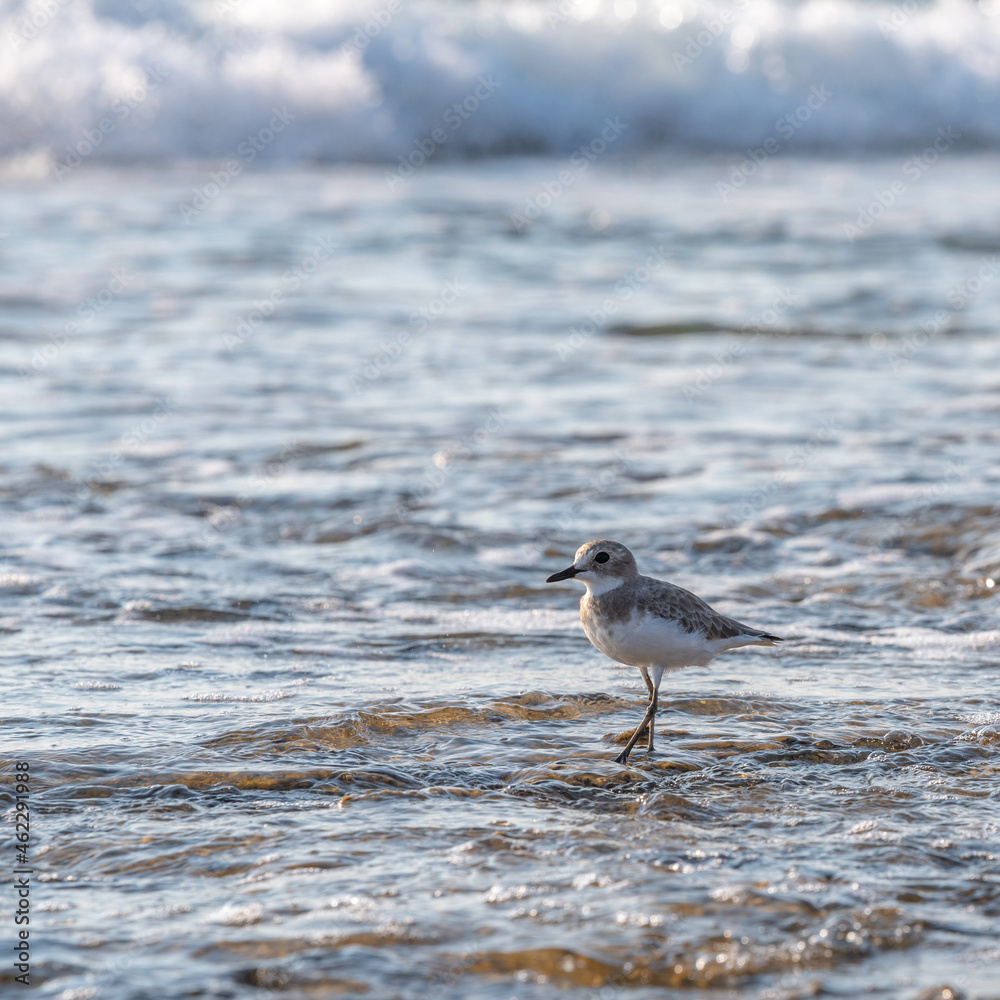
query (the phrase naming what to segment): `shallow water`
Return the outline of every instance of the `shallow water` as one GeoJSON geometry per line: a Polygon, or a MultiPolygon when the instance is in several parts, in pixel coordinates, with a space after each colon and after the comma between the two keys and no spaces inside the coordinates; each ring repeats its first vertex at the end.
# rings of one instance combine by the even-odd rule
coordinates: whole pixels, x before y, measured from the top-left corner
{"type": "Polygon", "coordinates": [[[511,220],[564,166],[554,160],[427,168],[391,193],[380,168],[246,173],[188,223],[180,214],[211,169],[80,171],[63,183],[9,183],[2,194],[2,562],[3,762],[30,761],[35,848],[34,974],[41,997],[161,996],[596,997],[857,995],[910,998],[937,987],[1000,998],[998,818],[1000,513],[995,505],[1000,402],[997,160],[946,157],[857,240],[843,229],[901,169],[901,161],[776,161],[726,202],[715,189],[729,161],[654,160],[594,166],[521,232],[511,220]],[[728,615],[788,637],[782,648],[741,650],[664,680],[655,754],[614,765],[617,742],[639,719],[644,691],[636,671],[611,664],[586,642],[575,614],[579,587],[542,583],[585,540],[606,535],[629,544],[644,571],[692,589],[728,615]]]}

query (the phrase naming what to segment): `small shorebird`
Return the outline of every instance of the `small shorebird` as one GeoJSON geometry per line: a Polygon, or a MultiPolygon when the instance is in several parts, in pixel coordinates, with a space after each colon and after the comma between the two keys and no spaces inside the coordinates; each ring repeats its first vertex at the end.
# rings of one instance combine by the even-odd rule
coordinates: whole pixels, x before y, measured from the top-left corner
{"type": "Polygon", "coordinates": [[[664,672],[688,666],[705,666],[722,651],[749,644],[773,646],[784,639],[721,615],[693,593],[666,582],[640,575],[633,554],[622,543],[601,539],[585,543],[576,552],[573,565],[547,578],[549,583],[576,577],[588,588],[580,601],[581,619],[587,637],[596,648],[618,662],[639,668],[650,696],[643,720],[615,760],[623,765],[642,732],[648,725],[648,752],[654,749],[654,726],[659,686],[664,672]]]}

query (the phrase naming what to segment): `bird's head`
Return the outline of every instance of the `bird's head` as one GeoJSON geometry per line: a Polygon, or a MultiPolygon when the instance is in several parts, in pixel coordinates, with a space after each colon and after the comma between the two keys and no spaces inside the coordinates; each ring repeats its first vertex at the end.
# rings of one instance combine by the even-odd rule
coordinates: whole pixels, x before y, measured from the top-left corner
{"type": "Polygon", "coordinates": [[[638,574],[636,562],[630,550],[620,543],[605,538],[584,543],[577,551],[571,566],[547,578],[546,582],[554,582],[577,577],[584,583],[591,594],[598,595],[615,588],[638,574]]]}

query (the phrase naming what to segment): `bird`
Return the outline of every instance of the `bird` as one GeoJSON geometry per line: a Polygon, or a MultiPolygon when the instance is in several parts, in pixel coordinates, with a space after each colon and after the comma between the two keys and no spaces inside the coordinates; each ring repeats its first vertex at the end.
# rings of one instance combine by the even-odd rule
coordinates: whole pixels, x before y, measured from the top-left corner
{"type": "Polygon", "coordinates": [[[775,646],[784,638],[746,625],[720,614],[692,592],[662,580],[640,575],[634,555],[624,544],[606,538],[586,542],[576,552],[572,565],[548,577],[546,583],[578,578],[587,588],[580,601],[581,622],[589,641],[613,660],[639,669],[650,697],[643,719],[615,760],[624,766],[639,737],[648,725],[647,753],[654,751],[654,724],[662,673],[690,666],[705,666],[721,652],[745,645],[775,646]]]}

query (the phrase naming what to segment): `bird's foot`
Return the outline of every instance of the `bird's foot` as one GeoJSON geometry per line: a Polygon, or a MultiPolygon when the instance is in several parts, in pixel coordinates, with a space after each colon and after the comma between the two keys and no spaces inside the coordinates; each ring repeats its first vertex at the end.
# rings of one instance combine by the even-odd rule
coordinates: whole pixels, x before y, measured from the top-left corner
{"type": "Polygon", "coordinates": [[[622,765],[627,765],[628,757],[628,753],[624,751],[618,755],[614,759],[614,761],[622,765]]]}

